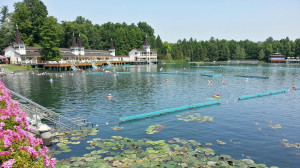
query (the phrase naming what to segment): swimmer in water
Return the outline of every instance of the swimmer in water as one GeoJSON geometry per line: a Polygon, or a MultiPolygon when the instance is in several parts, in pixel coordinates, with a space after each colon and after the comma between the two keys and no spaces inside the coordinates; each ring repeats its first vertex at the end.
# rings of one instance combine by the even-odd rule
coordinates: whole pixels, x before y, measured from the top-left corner
{"type": "Polygon", "coordinates": [[[214,83],[212,81],[208,80],[208,83],[210,84],[214,83]]]}
{"type": "Polygon", "coordinates": [[[110,94],[108,94],[107,98],[111,98],[114,97],[110,94]]]}

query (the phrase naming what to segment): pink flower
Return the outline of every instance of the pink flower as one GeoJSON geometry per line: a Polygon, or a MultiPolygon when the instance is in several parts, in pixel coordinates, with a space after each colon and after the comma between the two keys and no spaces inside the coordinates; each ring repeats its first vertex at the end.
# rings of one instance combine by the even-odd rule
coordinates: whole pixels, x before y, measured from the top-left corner
{"type": "Polygon", "coordinates": [[[0,123],[0,127],[4,127],[5,125],[5,123],[1,122],[0,123]]]}
{"type": "Polygon", "coordinates": [[[23,150],[28,152],[32,157],[36,158],[40,157],[39,156],[37,152],[33,147],[27,146],[22,146],[17,149],[22,150],[23,150]]]}
{"type": "Polygon", "coordinates": [[[11,140],[10,136],[6,135],[4,135],[3,138],[4,147],[8,147],[11,146],[11,140]]]}
{"type": "Polygon", "coordinates": [[[21,124],[22,120],[20,117],[16,117],[14,120],[14,121],[19,122],[20,122],[21,124]]]}
{"type": "Polygon", "coordinates": [[[56,160],[55,158],[51,158],[50,161],[50,166],[51,168],[55,168],[56,160]]]}
{"type": "Polygon", "coordinates": [[[11,147],[9,151],[1,152],[0,151],[0,155],[6,156],[12,153],[13,151],[13,149],[11,147]]]}
{"type": "Polygon", "coordinates": [[[2,163],[1,167],[6,168],[11,168],[12,166],[15,162],[15,160],[14,159],[10,159],[7,161],[2,163]]]}

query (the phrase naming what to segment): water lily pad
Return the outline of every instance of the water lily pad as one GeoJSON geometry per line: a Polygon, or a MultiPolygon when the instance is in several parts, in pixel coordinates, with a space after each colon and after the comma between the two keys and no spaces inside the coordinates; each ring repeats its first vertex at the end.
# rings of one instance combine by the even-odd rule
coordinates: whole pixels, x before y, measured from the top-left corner
{"type": "Polygon", "coordinates": [[[115,131],[117,131],[123,129],[125,127],[120,127],[116,126],[114,127],[110,127],[115,131]]]}
{"type": "Polygon", "coordinates": [[[294,143],[294,144],[286,142],[289,140],[285,139],[282,139],[281,142],[282,145],[288,148],[300,148],[300,143],[294,143]]]}
{"type": "Polygon", "coordinates": [[[162,129],[166,127],[166,126],[158,124],[154,124],[156,125],[152,125],[147,128],[146,131],[147,134],[152,134],[160,132],[162,129]]]}
{"type": "Polygon", "coordinates": [[[211,122],[213,121],[213,117],[207,116],[203,116],[203,118],[200,114],[196,113],[194,114],[186,115],[188,114],[186,114],[178,117],[178,120],[182,120],[186,122],[195,121],[201,123],[207,122],[211,122]]]}
{"type": "Polygon", "coordinates": [[[216,140],[218,144],[223,145],[227,144],[226,143],[222,141],[218,140],[216,140]]]}
{"type": "Polygon", "coordinates": [[[274,124],[276,125],[270,125],[270,127],[274,129],[279,129],[283,127],[279,124],[274,124]]]}

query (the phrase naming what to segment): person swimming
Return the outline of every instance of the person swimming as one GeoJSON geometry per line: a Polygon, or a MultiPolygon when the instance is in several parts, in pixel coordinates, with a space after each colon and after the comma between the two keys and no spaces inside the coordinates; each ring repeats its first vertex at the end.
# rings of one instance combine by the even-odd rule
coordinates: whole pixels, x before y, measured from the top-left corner
{"type": "Polygon", "coordinates": [[[221,95],[217,94],[214,96],[213,97],[218,100],[220,97],[220,96],[221,95]]]}
{"type": "Polygon", "coordinates": [[[209,80],[208,79],[208,83],[211,84],[214,82],[209,80]]]}
{"type": "Polygon", "coordinates": [[[114,97],[110,94],[108,94],[107,98],[111,98],[114,97]]]}

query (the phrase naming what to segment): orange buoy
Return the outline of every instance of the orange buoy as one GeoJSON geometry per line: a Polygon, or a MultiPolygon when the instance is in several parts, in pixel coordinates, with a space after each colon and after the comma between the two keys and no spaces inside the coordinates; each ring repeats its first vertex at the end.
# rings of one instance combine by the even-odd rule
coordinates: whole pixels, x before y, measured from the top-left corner
{"type": "Polygon", "coordinates": [[[291,88],[294,90],[297,88],[294,86],[291,88]]]}

